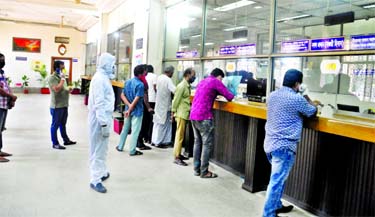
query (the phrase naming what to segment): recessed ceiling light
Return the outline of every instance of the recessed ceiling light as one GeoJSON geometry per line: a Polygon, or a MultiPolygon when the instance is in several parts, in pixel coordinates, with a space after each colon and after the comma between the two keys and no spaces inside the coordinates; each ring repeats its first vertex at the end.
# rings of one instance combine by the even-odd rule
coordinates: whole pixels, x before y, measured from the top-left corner
{"type": "Polygon", "coordinates": [[[247,27],[245,26],[238,26],[236,27],[235,27],[223,29],[223,31],[234,31],[243,29],[247,29],[247,27]]]}
{"type": "Polygon", "coordinates": [[[214,8],[215,11],[218,11],[223,12],[231,10],[242,7],[256,3],[254,1],[246,0],[241,0],[239,1],[225,5],[224,5],[220,7],[214,8]]]}
{"type": "Polygon", "coordinates": [[[218,19],[214,17],[213,19],[212,17],[212,20],[216,20],[218,19]]]}
{"type": "Polygon", "coordinates": [[[247,38],[237,38],[239,39],[235,39],[225,40],[225,42],[230,43],[238,42],[242,42],[247,41],[247,38]]]}
{"type": "Polygon", "coordinates": [[[280,22],[292,20],[300,19],[308,17],[310,17],[313,15],[304,14],[302,15],[300,15],[291,17],[283,18],[276,21],[279,22],[280,22]]]}
{"type": "Polygon", "coordinates": [[[255,6],[254,9],[260,9],[264,7],[261,6],[255,6]]]}

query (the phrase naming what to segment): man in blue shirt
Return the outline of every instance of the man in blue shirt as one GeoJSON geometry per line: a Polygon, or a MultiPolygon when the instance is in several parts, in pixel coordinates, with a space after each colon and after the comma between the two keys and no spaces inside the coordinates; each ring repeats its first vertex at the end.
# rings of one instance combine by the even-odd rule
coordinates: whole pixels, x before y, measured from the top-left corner
{"type": "Polygon", "coordinates": [[[144,65],[137,65],[134,70],[134,77],[131,79],[125,82],[123,92],[121,95],[121,99],[125,104],[125,116],[124,125],[122,131],[120,135],[120,140],[118,146],[115,148],[122,153],[130,128],[132,131],[131,135],[130,148],[130,156],[135,156],[144,154],[141,152],[136,150],[137,142],[141,127],[142,123],[143,113],[143,108],[144,86],[142,80],[146,76],[147,72],[144,65]]]}
{"type": "Polygon", "coordinates": [[[281,199],[285,182],[294,163],[297,145],[300,140],[303,124],[303,116],[310,117],[315,115],[317,111],[316,105],[310,100],[308,96],[299,93],[303,78],[303,73],[295,69],[290,69],[285,74],[283,82],[283,87],[276,91],[270,94],[267,105],[267,122],[265,127],[266,133],[264,144],[264,149],[268,159],[272,166],[270,180],[267,190],[263,217],[275,217],[279,213],[283,213],[290,212],[294,206],[282,206],[281,199]]]}

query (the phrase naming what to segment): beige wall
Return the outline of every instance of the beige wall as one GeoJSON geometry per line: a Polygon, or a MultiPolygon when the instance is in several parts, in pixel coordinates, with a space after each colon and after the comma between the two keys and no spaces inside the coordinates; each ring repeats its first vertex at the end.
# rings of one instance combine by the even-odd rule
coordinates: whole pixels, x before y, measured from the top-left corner
{"type": "Polygon", "coordinates": [[[39,73],[34,72],[31,68],[32,61],[37,60],[41,61],[46,65],[48,73],[51,68],[51,56],[61,56],[58,52],[58,44],[54,42],[55,36],[62,36],[70,38],[70,43],[66,44],[67,50],[66,54],[62,57],[69,57],[76,58],[79,62],[73,62],[72,73],[72,81],[77,80],[81,74],[84,74],[85,56],[85,49],[86,33],[69,28],[60,28],[56,27],[30,24],[19,24],[17,23],[0,21],[0,52],[6,56],[6,61],[5,72],[13,81],[13,85],[18,82],[21,82],[21,78],[24,74],[30,77],[30,87],[40,87],[41,85],[37,78],[40,78],[39,73]],[[41,39],[41,53],[16,52],[12,52],[12,37],[36,38],[41,39]],[[21,57],[26,57],[28,61],[16,61],[16,56],[21,57]]]}

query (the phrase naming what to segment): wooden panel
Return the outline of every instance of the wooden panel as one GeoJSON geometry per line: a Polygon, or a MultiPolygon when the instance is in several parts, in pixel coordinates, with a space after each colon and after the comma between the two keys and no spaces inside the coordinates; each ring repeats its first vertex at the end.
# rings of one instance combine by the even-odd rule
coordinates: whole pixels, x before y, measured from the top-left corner
{"type": "Polygon", "coordinates": [[[215,117],[214,121],[215,127],[214,146],[212,160],[217,163],[226,168],[240,175],[243,175],[245,170],[245,164],[246,144],[247,134],[248,118],[243,116],[236,115],[228,112],[215,111],[215,117]]]}
{"type": "Polygon", "coordinates": [[[300,206],[315,213],[320,216],[375,216],[375,147],[374,143],[368,143],[361,141],[319,132],[305,128],[303,132],[302,140],[298,147],[296,161],[285,187],[285,194],[288,199],[300,206]]]}
{"type": "Polygon", "coordinates": [[[242,186],[245,189],[253,193],[256,192],[266,190],[269,181],[270,173],[271,168],[264,151],[263,145],[265,136],[265,132],[264,128],[265,124],[265,120],[258,119],[254,118],[249,118],[249,124],[247,138],[246,156],[245,169],[245,180],[242,186]]]}

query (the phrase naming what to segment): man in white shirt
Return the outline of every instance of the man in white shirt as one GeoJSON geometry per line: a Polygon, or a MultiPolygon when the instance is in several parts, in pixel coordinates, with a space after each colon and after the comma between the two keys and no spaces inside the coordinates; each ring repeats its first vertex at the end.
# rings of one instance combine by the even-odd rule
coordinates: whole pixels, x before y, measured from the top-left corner
{"type": "Polygon", "coordinates": [[[165,148],[172,143],[172,126],[171,115],[172,95],[175,91],[176,87],[171,79],[173,75],[174,71],[174,66],[169,66],[164,69],[164,74],[160,75],[157,80],[156,89],[157,89],[156,96],[155,113],[153,119],[154,125],[153,127],[152,144],[159,148],[165,148]]]}
{"type": "MultiPolygon", "coordinates": [[[[146,80],[149,88],[148,89],[148,100],[150,105],[152,109],[155,109],[156,95],[156,90],[157,76],[158,75],[154,74],[154,69],[152,65],[148,65],[147,67],[147,71],[148,73],[146,77],[146,80]]],[[[146,143],[150,143],[151,144],[152,133],[153,127],[152,114],[150,114],[150,121],[148,121],[146,143]]]]}

